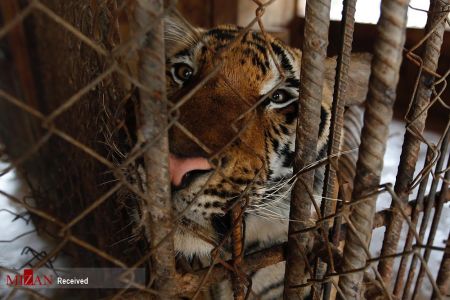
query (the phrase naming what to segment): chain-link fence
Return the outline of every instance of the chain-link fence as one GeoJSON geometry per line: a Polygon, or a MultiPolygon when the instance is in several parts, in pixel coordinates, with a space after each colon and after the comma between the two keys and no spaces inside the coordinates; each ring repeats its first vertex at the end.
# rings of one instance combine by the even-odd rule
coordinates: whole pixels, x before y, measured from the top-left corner
{"type": "MultiPolygon", "coordinates": [[[[423,37],[414,47],[404,48],[408,1],[383,1],[371,66],[362,132],[355,121],[353,133],[361,142],[357,151],[349,147],[343,130],[346,126],[347,96],[355,83],[349,81],[356,0],[344,0],[339,52],[337,59],[328,144],[323,158],[318,160],[317,146],[321,132],[321,106],[328,74],[325,63],[328,41],[330,1],[307,1],[303,47],[301,57],[298,110],[292,175],[279,186],[268,187],[267,149],[258,149],[258,136],[252,136],[255,125],[264,126],[258,115],[270,95],[288,80],[281,52],[265,29],[261,18],[274,0],[263,2],[252,0],[257,6],[254,19],[244,28],[228,29],[227,37],[209,35],[220,41],[218,47],[204,46],[211,63],[202,76],[178,94],[167,91],[167,45],[171,40],[164,37],[164,19],[169,15],[180,20],[187,39],[204,34],[183,19],[173,2],[135,0],[79,1],[35,0],[25,1],[3,0],[0,4],[2,14],[0,36],[5,68],[0,72],[1,138],[11,166],[1,171],[0,177],[17,169],[31,193],[21,198],[0,189],[0,194],[29,212],[39,232],[53,237],[56,246],[48,253],[33,251],[37,260],[28,265],[35,269],[49,265],[61,253],[67,253],[76,267],[118,267],[130,274],[133,269],[145,267],[150,275],[146,285],[127,280],[128,288],[117,290],[82,290],[88,297],[137,298],[141,297],[209,299],[211,288],[228,279],[235,299],[264,298],[253,281],[258,271],[286,261],[286,268],[282,288],[285,299],[299,299],[310,291],[313,299],[418,298],[425,279],[432,283],[432,299],[443,299],[448,293],[450,277],[449,242],[443,247],[433,244],[444,207],[449,199],[448,187],[450,172],[448,165],[449,121],[437,144],[430,143],[423,134],[428,109],[438,106],[448,115],[449,102],[442,98],[450,72],[436,73],[450,6],[448,1],[432,0],[423,37]],[[222,70],[231,54],[255,28],[273,66],[280,75],[277,82],[255,102],[222,70]],[[417,77],[405,119],[406,129],[396,181],[392,183],[379,183],[402,60],[417,67],[417,77]],[[177,191],[171,188],[171,165],[174,136],[180,136],[205,158],[211,169],[203,183],[182,208],[172,202],[177,191]],[[246,242],[248,216],[257,209],[270,209],[267,193],[281,201],[290,200],[288,234],[279,243],[249,251],[246,242]],[[229,222],[220,235],[211,236],[204,224],[196,223],[190,216],[200,207],[215,206],[198,200],[204,195],[217,193],[210,185],[217,179],[235,193],[225,195],[227,204],[216,208],[216,214],[229,222]],[[208,135],[191,124],[199,113],[198,95],[210,91],[218,84],[239,107],[238,114],[228,102],[208,113],[214,123],[227,122],[227,129],[208,135]],[[176,255],[176,235],[181,233],[196,238],[194,243],[207,244],[210,254],[207,260],[176,255]],[[238,150],[251,167],[245,179],[230,176],[230,153],[238,150]],[[386,230],[380,256],[374,258],[369,249],[373,229],[385,226],[386,230]],[[376,212],[376,199],[382,193],[388,193],[392,200],[391,208],[376,212]],[[322,196],[317,197],[314,182],[321,168],[325,170],[322,196]],[[432,252],[442,258],[439,270],[432,270],[428,264],[432,252]],[[419,149],[422,144],[428,149],[425,165],[417,166],[419,149]],[[348,167],[356,180],[340,180],[348,167]],[[399,237],[406,223],[406,239],[399,237]],[[413,201],[409,195],[416,190],[418,196],[413,201]],[[264,179],[267,191],[261,194],[264,179]],[[186,115],[186,105],[194,110],[186,115]]],[[[5,298],[11,299],[21,292],[37,298],[47,297],[25,286],[13,286],[6,291],[5,298]]],[[[200,127],[220,128],[205,122],[200,127]]],[[[265,218],[282,216],[265,213],[265,218]]],[[[3,266],[5,272],[19,272],[3,266]]]]}

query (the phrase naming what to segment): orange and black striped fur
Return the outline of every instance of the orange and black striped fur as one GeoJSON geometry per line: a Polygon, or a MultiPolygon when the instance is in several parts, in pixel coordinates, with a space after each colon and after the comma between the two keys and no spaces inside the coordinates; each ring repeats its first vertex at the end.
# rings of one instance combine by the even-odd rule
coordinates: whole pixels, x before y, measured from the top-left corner
{"type": "MultiPolygon", "coordinates": [[[[166,75],[168,99],[178,107],[177,122],[169,131],[171,153],[179,157],[204,157],[209,159],[214,166],[214,170],[197,172],[172,192],[173,204],[178,213],[185,211],[175,238],[175,246],[178,253],[190,258],[194,256],[205,259],[230,229],[230,207],[243,195],[247,205],[244,216],[245,249],[247,253],[287,240],[290,192],[293,181],[292,167],[293,163],[295,131],[297,121],[300,74],[301,51],[290,47],[277,39],[253,30],[241,35],[241,28],[229,25],[221,26],[208,30],[197,29],[193,33],[179,20],[169,16],[166,21],[166,75]],[[217,68],[217,73],[193,92],[191,91],[217,68]],[[185,101],[185,95],[192,93],[191,97],[185,101]]],[[[284,271],[284,263],[279,263],[249,275],[252,280],[252,299],[278,299],[282,295],[284,271]]],[[[329,58],[327,65],[330,79],[323,88],[319,143],[317,147],[318,159],[325,154],[329,131],[333,85],[332,75],[335,61],[329,58]]],[[[370,61],[366,56],[354,55],[350,70],[350,82],[368,81],[370,61]]],[[[347,96],[349,102],[364,101],[366,90],[363,86],[351,85],[347,96]]],[[[231,289],[228,283],[222,283],[220,291],[222,299],[231,299],[231,289]]],[[[320,176],[317,176],[316,190],[320,188],[320,176]]],[[[224,252],[228,249],[225,243],[224,252]]]]}

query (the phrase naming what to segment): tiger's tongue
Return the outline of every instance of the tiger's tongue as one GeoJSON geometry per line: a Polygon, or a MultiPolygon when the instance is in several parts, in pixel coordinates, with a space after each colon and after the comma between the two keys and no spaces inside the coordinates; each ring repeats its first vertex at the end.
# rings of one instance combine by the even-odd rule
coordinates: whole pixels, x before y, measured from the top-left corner
{"type": "Polygon", "coordinates": [[[213,169],[207,159],[201,157],[185,158],[179,158],[172,154],[169,154],[169,170],[171,182],[174,186],[180,186],[184,175],[191,171],[200,170],[208,170],[213,169]]]}

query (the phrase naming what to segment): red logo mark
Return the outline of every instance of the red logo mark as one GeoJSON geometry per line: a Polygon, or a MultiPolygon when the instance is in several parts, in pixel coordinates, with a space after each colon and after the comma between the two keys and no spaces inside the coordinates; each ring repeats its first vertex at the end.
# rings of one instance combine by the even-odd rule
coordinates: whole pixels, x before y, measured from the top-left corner
{"type": "Polygon", "coordinates": [[[24,269],[23,271],[23,275],[17,274],[12,277],[9,275],[6,276],[6,284],[9,286],[43,286],[52,285],[53,283],[53,278],[50,276],[43,275],[39,276],[39,275],[34,276],[34,270],[32,269],[24,269]]]}

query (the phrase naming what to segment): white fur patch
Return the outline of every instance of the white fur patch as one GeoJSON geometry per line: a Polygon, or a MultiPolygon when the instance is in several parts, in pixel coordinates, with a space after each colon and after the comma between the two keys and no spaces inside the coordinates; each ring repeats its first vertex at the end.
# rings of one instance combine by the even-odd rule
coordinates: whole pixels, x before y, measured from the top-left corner
{"type": "Polygon", "coordinates": [[[209,256],[214,247],[209,243],[189,233],[183,232],[178,229],[174,236],[174,243],[175,251],[184,255],[189,259],[195,255],[204,256],[209,256]]]}

